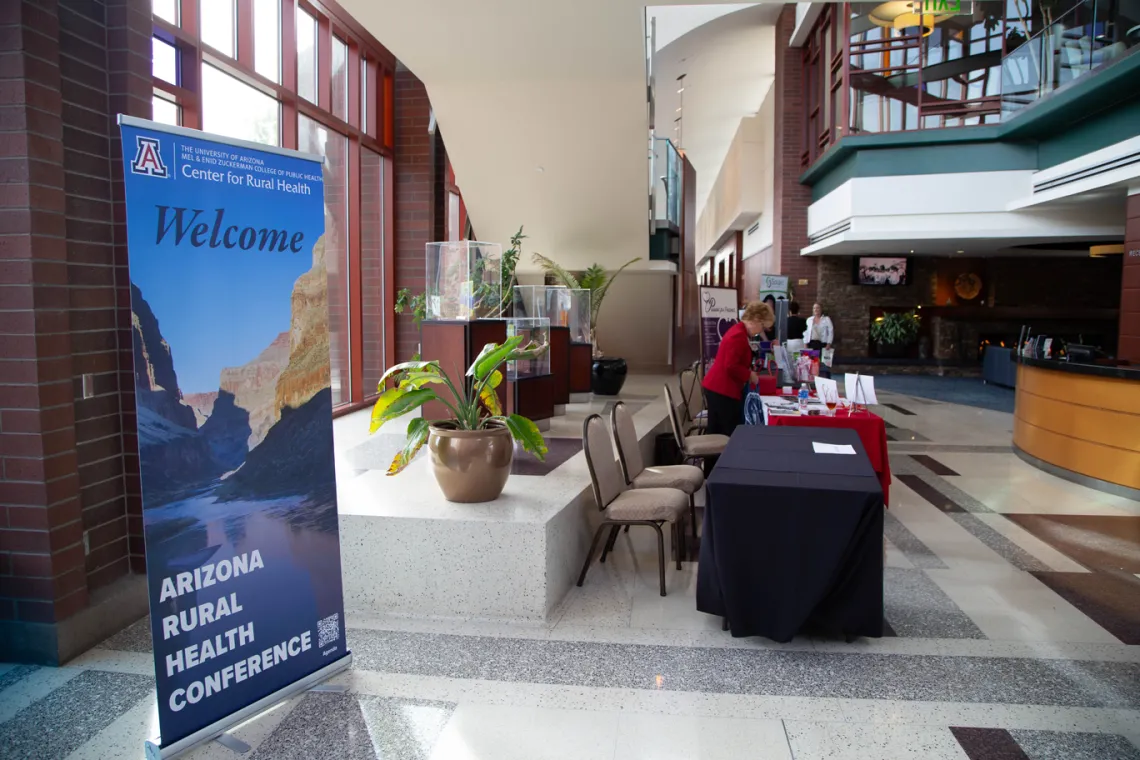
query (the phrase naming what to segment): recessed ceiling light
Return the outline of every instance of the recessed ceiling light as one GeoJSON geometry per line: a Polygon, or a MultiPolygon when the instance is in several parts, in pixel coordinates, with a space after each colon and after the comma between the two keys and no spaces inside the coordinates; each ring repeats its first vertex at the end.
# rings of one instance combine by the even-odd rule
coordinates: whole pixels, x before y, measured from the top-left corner
{"type": "Polygon", "coordinates": [[[910,250],[910,254],[914,254],[914,250],[910,250]]]}
{"type": "Polygon", "coordinates": [[[959,250],[958,249],[957,254],[963,254],[964,252],[963,250],[959,250]]]}

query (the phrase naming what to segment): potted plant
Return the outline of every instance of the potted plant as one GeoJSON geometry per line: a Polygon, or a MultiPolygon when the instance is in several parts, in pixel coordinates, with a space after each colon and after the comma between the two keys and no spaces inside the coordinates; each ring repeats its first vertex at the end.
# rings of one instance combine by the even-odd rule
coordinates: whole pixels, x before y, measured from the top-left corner
{"type": "Polygon", "coordinates": [[[552,260],[535,252],[532,260],[561,285],[573,289],[588,289],[591,294],[590,330],[593,342],[593,362],[591,382],[592,392],[597,395],[610,396],[617,395],[624,384],[628,370],[625,360],[618,357],[606,357],[600,347],[597,335],[597,321],[604,298],[613,282],[626,268],[640,260],[640,256],[628,261],[610,275],[598,264],[591,265],[580,277],[576,277],[552,260]]]}
{"type": "Polygon", "coordinates": [[[515,441],[541,461],[548,448],[535,423],[521,415],[504,413],[496,390],[505,378],[500,368],[507,362],[536,358],[547,350],[548,346],[532,343],[521,347],[523,336],[516,336],[500,344],[490,343],[485,346],[457,385],[435,361],[410,361],[388,369],[378,385],[382,390],[390,378],[398,380],[395,387],[383,391],[373,407],[369,433],[374,433],[385,423],[409,413],[434,400],[441,402],[452,414],[449,419],[430,421],[417,416],[408,423],[406,444],[393,460],[386,474],[394,476],[407,467],[426,442],[429,448],[434,475],[446,499],[457,503],[475,503],[493,501],[502,493],[510,473],[515,441]]]}
{"type": "Polygon", "coordinates": [[[877,347],[877,352],[880,356],[892,358],[899,358],[905,355],[908,346],[914,343],[918,335],[921,317],[916,313],[912,311],[889,313],[877,318],[871,323],[870,334],[871,338],[877,347]]]}

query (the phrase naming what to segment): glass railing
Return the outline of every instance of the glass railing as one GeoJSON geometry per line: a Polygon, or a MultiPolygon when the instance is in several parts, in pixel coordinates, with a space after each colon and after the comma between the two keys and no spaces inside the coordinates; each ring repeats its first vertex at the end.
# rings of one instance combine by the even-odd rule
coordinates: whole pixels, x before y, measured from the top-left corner
{"type": "Polygon", "coordinates": [[[1084,3],[1069,10],[1036,35],[1010,51],[1002,61],[1002,116],[1003,120],[1071,82],[1123,56],[1129,48],[1140,42],[1140,25],[1128,30],[1118,29],[1118,20],[1111,19],[1097,3],[1084,3]]]}
{"type": "Polygon", "coordinates": [[[652,189],[656,220],[680,227],[682,203],[682,167],[680,153],[668,138],[653,138],[654,146],[650,157],[652,189]]]}

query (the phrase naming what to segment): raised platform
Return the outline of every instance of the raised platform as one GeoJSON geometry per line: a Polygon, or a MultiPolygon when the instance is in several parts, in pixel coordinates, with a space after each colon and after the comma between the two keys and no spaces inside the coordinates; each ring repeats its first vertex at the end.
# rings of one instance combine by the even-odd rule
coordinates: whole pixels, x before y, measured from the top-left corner
{"type": "MultiPolygon", "coordinates": [[[[554,418],[546,435],[550,451],[544,464],[519,451],[512,476],[500,500],[482,505],[451,504],[443,499],[424,453],[402,474],[390,478],[384,473],[403,440],[404,424],[397,420],[369,438],[367,409],[335,420],[338,490],[345,605],[350,612],[484,620],[544,621],[572,586],[586,554],[593,525],[599,520],[581,444],[582,421],[592,412],[607,415],[613,399],[599,399],[567,406],[567,415],[554,418]]],[[[669,430],[661,387],[670,377],[630,376],[620,397],[631,407],[647,461],[652,461],[655,434],[669,430]]]]}

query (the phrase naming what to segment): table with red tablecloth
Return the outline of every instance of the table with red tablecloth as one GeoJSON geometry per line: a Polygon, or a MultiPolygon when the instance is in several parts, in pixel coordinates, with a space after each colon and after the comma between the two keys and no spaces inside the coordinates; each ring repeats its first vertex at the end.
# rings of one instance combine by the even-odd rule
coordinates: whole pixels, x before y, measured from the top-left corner
{"type": "MultiPolygon", "coordinates": [[[[818,415],[766,414],[766,423],[771,426],[791,426],[837,428],[846,428],[855,430],[860,438],[881,484],[885,503],[889,505],[889,488],[891,479],[885,423],[881,417],[869,411],[854,412],[849,415],[841,409],[835,412],[834,416],[818,415]]],[[[764,402],[788,402],[788,398],[764,398],[764,402]]]]}

